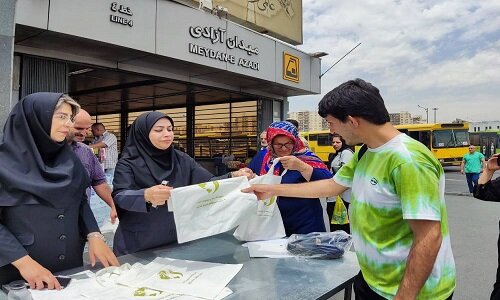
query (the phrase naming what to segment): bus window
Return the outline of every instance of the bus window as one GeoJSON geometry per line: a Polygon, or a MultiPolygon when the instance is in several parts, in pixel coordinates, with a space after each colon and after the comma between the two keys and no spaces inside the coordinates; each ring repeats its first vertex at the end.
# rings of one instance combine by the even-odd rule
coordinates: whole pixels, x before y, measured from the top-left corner
{"type": "Polygon", "coordinates": [[[470,144],[475,145],[473,146],[478,146],[480,143],[480,135],[475,133],[474,133],[470,135],[470,144]]]}
{"type": "Polygon", "coordinates": [[[456,142],[456,146],[468,146],[469,144],[469,135],[467,130],[454,130],[456,142]]]}
{"type": "Polygon", "coordinates": [[[418,141],[419,141],[419,131],[409,131],[405,133],[408,135],[412,138],[418,141]]]}
{"type": "Polygon", "coordinates": [[[433,132],[433,148],[440,148],[455,147],[455,143],[452,130],[436,130],[434,131],[433,132]]]}
{"type": "Polygon", "coordinates": [[[308,141],[317,141],[318,137],[318,135],[316,134],[309,134],[309,138],[308,141]]]}
{"type": "Polygon", "coordinates": [[[430,141],[430,131],[421,131],[419,135],[419,141],[423,144],[428,148],[430,149],[431,148],[430,141]]]}
{"type": "Polygon", "coordinates": [[[318,146],[331,146],[332,143],[331,140],[330,134],[318,134],[317,139],[318,146]]]}

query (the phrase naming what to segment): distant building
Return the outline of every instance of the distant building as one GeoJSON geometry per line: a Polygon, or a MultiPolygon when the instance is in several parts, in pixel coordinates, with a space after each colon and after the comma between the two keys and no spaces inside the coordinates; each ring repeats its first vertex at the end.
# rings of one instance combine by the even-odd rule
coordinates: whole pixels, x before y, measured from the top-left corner
{"type": "Polygon", "coordinates": [[[298,112],[289,112],[288,118],[297,120],[299,123],[299,131],[311,131],[328,130],[328,123],[315,111],[300,111],[298,112]]]}
{"type": "Polygon", "coordinates": [[[417,116],[412,116],[412,124],[423,124],[424,122],[422,115],[415,115],[417,116]]]}
{"type": "Polygon", "coordinates": [[[410,113],[406,111],[401,111],[403,112],[395,113],[391,113],[389,114],[391,123],[394,125],[413,124],[413,121],[410,113]]]}
{"type": "Polygon", "coordinates": [[[469,131],[471,132],[484,131],[488,130],[489,131],[500,131],[500,121],[480,121],[476,122],[472,121],[469,124],[469,131]]]}

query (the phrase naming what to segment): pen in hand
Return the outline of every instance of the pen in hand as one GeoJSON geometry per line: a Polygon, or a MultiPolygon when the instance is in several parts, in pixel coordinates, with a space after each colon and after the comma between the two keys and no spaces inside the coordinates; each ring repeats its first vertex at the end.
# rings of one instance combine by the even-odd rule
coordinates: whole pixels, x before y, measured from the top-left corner
{"type": "MultiPolygon", "coordinates": [[[[168,185],[169,181],[165,180],[164,179],[161,183],[161,185],[166,186],[168,185]]],[[[151,206],[154,208],[157,208],[157,205],[155,204],[151,206]]]]}

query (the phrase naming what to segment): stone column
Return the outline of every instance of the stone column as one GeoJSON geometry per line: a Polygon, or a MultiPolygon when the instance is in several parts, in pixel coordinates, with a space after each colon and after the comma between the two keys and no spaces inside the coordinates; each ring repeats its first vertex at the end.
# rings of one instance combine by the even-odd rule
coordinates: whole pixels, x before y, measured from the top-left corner
{"type": "Polygon", "coordinates": [[[16,103],[12,99],[12,88],[14,43],[15,27],[15,14],[16,0],[0,0],[0,70],[2,70],[0,73],[0,135],[3,135],[3,127],[6,120],[12,107],[16,103]]]}

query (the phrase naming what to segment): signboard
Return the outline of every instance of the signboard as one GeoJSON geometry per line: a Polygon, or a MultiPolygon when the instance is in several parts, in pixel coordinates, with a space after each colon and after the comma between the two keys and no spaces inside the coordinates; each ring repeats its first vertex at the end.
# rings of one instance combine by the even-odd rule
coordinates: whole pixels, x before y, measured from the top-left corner
{"type": "Polygon", "coordinates": [[[210,2],[212,9],[222,8],[225,16],[229,19],[244,26],[248,27],[259,32],[268,34],[286,42],[295,45],[302,44],[303,40],[302,29],[302,0],[185,0],[183,2],[195,2],[197,5],[201,1],[203,6],[210,8],[210,2]]]}
{"type": "Polygon", "coordinates": [[[49,24],[48,29],[53,31],[130,48],[152,53],[155,53],[156,2],[156,0],[145,0],[141,1],[127,0],[50,0],[49,24]]]}
{"type": "Polygon", "coordinates": [[[207,13],[169,1],[159,1],[157,7],[158,15],[170,16],[166,18],[158,18],[157,23],[156,54],[220,69],[240,74],[271,81],[275,81],[276,77],[275,56],[275,41],[234,23],[207,13]]]}
{"type": "Polygon", "coordinates": [[[291,54],[284,52],[283,53],[283,79],[297,83],[301,82],[300,81],[300,58],[291,54]]]}

